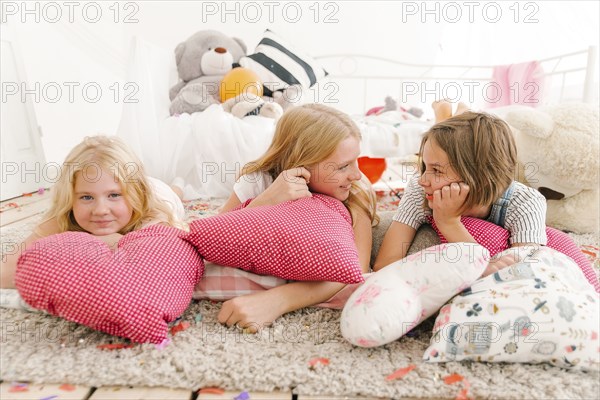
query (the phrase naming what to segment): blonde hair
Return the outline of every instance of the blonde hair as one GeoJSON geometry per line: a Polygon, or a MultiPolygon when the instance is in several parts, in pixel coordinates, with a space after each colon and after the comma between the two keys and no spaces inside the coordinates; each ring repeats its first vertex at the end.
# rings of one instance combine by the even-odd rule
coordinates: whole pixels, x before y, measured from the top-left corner
{"type": "MultiPolygon", "coordinates": [[[[285,112],[277,124],[273,139],[265,154],[258,159],[245,165],[242,170],[242,175],[258,172],[268,173],[274,180],[282,172],[288,169],[315,165],[323,161],[333,154],[340,143],[348,137],[353,137],[360,140],[362,136],[357,126],[346,114],[330,107],[318,104],[308,104],[292,108],[285,112]]],[[[376,213],[376,197],[368,182],[364,178],[361,183],[353,182],[348,199],[343,202],[355,221],[355,213],[360,209],[367,213],[372,222],[378,220],[376,213]]]]}
{"type": "Polygon", "coordinates": [[[494,203],[510,185],[515,175],[517,159],[517,150],[511,129],[503,120],[490,114],[468,111],[436,124],[425,134],[421,142],[419,161],[422,174],[426,170],[422,158],[424,145],[429,140],[433,140],[447,155],[450,165],[459,176],[461,180],[469,186],[469,193],[462,211],[478,205],[488,206],[494,203]]]}
{"type": "Polygon", "coordinates": [[[76,173],[84,171],[88,168],[100,168],[111,172],[121,185],[124,197],[133,209],[132,216],[127,225],[117,233],[124,234],[140,228],[148,221],[158,220],[172,226],[183,228],[182,224],[174,219],[172,212],[167,204],[157,199],[147,179],[142,163],[126,144],[119,138],[99,135],[85,138],[82,142],[73,148],[67,156],[61,168],[60,175],[52,189],[53,195],[51,207],[45,216],[46,221],[55,218],[61,232],[70,231],[85,231],[77,222],[73,215],[75,177],[76,173]]]}

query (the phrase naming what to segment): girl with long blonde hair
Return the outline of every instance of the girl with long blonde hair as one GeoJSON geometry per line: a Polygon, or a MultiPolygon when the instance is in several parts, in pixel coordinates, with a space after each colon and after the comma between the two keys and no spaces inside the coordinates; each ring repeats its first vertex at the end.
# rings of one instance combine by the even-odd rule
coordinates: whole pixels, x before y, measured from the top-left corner
{"type": "MultiPolygon", "coordinates": [[[[234,186],[234,192],[220,212],[227,212],[250,199],[254,199],[247,206],[275,205],[287,201],[312,196],[312,193],[321,193],[340,200],[350,212],[360,263],[364,272],[368,272],[372,241],[372,225],[377,222],[376,209],[376,199],[368,181],[363,176],[358,168],[361,134],[355,123],[345,114],[330,107],[317,104],[310,104],[291,108],[278,121],[272,142],[265,154],[255,161],[247,164],[242,170],[242,175],[234,186]]],[[[224,303],[218,317],[219,321],[230,326],[247,327],[267,325],[284,313],[326,301],[343,288],[344,284],[332,282],[293,282],[265,291],[232,299],[224,303]]]]}
{"type": "Polygon", "coordinates": [[[146,176],[142,163],[123,141],[116,137],[100,136],[87,137],[70,151],[61,167],[59,176],[52,189],[52,202],[42,221],[24,242],[15,247],[15,251],[4,255],[2,263],[1,284],[2,288],[14,288],[14,275],[18,258],[23,250],[32,245],[35,241],[47,236],[68,231],[76,231],[87,232],[99,238],[114,248],[120,237],[125,234],[152,224],[159,223],[179,228],[185,227],[182,221],[184,214],[183,206],[177,194],[163,182],[146,176]]]}

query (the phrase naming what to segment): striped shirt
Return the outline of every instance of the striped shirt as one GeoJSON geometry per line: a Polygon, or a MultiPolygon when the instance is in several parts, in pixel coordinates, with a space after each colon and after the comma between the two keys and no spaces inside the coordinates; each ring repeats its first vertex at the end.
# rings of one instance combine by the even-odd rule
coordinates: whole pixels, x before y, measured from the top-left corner
{"type": "MultiPolygon", "coordinates": [[[[496,212],[491,212],[487,220],[501,226],[510,232],[510,243],[533,243],[546,245],[547,241],[545,220],[546,214],[546,200],[540,192],[514,180],[511,186],[512,192],[507,202],[502,198],[498,199],[491,207],[496,207],[496,212]],[[504,221],[497,221],[495,217],[499,214],[503,209],[504,221]]],[[[425,195],[424,189],[418,183],[419,176],[415,175],[409,182],[400,202],[398,209],[393,219],[398,222],[403,223],[417,229],[424,223],[428,222],[427,218],[432,212],[424,207],[425,195]]]]}

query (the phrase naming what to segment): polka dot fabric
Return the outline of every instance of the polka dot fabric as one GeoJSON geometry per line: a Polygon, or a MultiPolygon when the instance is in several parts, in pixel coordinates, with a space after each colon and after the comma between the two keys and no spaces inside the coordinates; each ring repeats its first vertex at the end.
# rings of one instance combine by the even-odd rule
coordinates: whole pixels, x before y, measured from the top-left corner
{"type": "MultiPolygon", "coordinates": [[[[491,257],[505,250],[509,247],[509,233],[506,229],[487,221],[471,217],[461,217],[461,221],[467,230],[476,241],[478,243],[488,250],[491,257]]],[[[447,243],[446,239],[441,233],[437,227],[432,217],[428,217],[430,223],[440,238],[441,243],[447,243]]]]}
{"type": "Polygon", "coordinates": [[[271,275],[285,279],[301,281],[332,281],[346,283],[359,283],[364,281],[354,240],[350,214],[342,202],[324,195],[315,194],[311,197],[295,200],[272,206],[264,206],[248,208],[240,208],[224,214],[192,222],[187,238],[207,261],[220,265],[239,268],[260,275],[271,275]]]}
{"type": "Polygon", "coordinates": [[[15,284],[21,296],[30,306],[107,333],[128,338],[135,342],[160,343],[167,338],[168,324],[182,314],[191,301],[195,284],[199,281],[204,269],[203,261],[192,246],[182,238],[184,231],[161,225],[154,225],[122,236],[114,253],[105,243],[90,234],[81,232],[67,232],[47,237],[38,241],[20,257],[16,271],[15,284]]]}
{"type": "MultiPolygon", "coordinates": [[[[508,241],[510,233],[505,229],[488,221],[470,217],[461,217],[461,221],[465,227],[477,242],[487,249],[492,257],[510,247],[508,241]]],[[[561,231],[551,227],[546,227],[547,242],[546,246],[558,251],[574,260],[584,274],[590,284],[595,288],[596,292],[600,292],[600,285],[590,262],[567,234],[561,231]]],[[[432,217],[428,218],[433,228],[438,234],[442,243],[447,243],[447,241],[438,229],[432,217]]]]}

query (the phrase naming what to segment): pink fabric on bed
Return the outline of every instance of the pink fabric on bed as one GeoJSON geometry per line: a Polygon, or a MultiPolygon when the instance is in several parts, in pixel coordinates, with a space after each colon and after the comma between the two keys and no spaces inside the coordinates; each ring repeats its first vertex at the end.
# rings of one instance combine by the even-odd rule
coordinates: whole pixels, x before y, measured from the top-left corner
{"type": "Polygon", "coordinates": [[[491,81],[497,85],[498,93],[491,89],[486,93],[487,106],[491,108],[505,106],[513,104],[520,104],[532,107],[536,107],[540,104],[544,83],[543,70],[541,64],[537,61],[532,61],[523,63],[498,66],[494,67],[493,74],[491,81]]]}

